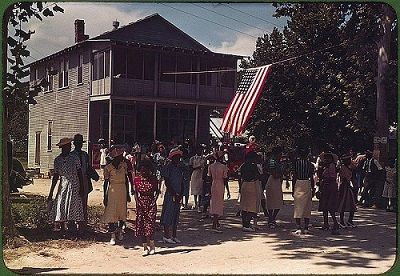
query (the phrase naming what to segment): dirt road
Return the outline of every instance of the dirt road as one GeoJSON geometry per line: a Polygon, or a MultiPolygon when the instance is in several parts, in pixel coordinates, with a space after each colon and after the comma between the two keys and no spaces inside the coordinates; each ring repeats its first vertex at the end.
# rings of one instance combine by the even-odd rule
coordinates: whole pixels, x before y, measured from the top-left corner
{"type": "MultiPolygon", "coordinates": [[[[40,247],[30,247],[21,249],[24,253],[21,257],[5,261],[8,267],[19,273],[103,273],[193,273],[208,274],[212,273],[245,274],[309,274],[313,273],[324,274],[345,274],[368,273],[377,274],[387,271],[394,263],[396,251],[396,214],[374,209],[359,209],[355,217],[356,228],[342,230],[340,236],[333,236],[319,229],[322,223],[321,213],[313,211],[311,236],[297,236],[292,233],[294,222],[292,218],[293,206],[290,194],[285,195],[285,205],[278,216],[278,228],[269,230],[263,217],[260,223],[260,230],[254,233],[245,233],[241,231],[241,221],[235,214],[237,210],[237,183],[231,183],[232,199],[226,200],[225,219],[221,222],[224,231],[221,235],[210,231],[211,220],[200,220],[200,215],[194,211],[182,211],[178,235],[183,243],[179,245],[167,245],[157,241],[157,255],[142,257],[140,243],[129,229],[122,243],[112,247],[108,243],[108,234],[98,233],[98,237],[95,241],[83,243],[78,242],[75,248],[72,241],[72,248],[59,248],[56,241],[39,241],[40,247]]],[[[24,191],[47,195],[50,184],[49,180],[37,180],[35,184],[24,188],[24,191]]],[[[99,205],[102,200],[101,183],[96,183],[94,192],[90,196],[90,205],[99,205]]],[[[156,241],[160,240],[163,232],[157,230],[156,241]]],[[[132,203],[130,207],[131,212],[134,207],[132,203]]],[[[317,209],[316,201],[313,210],[317,209]]],[[[130,222],[127,227],[133,228],[130,222]]]]}

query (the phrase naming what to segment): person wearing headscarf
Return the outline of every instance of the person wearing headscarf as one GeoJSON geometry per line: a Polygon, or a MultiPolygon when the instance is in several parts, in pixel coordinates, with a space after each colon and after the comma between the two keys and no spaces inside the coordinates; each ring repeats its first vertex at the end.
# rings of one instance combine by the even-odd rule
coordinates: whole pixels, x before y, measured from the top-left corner
{"type": "Polygon", "coordinates": [[[62,138],[57,145],[62,151],[60,155],[55,158],[54,163],[54,173],[48,199],[48,203],[53,202],[51,216],[56,224],[61,224],[61,230],[64,231],[67,223],[68,230],[75,234],[77,228],[77,224],[83,223],[85,221],[83,209],[82,199],[84,195],[84,188],[81,163],[77,155],[71,153],[71,138],[62,138]],[[59,181],[57,193],[54,201],[52,200],[55,187],[59,181]]]}
{"type": "Polygon", "coordinates": [[[219,218],[223,215],[224,195],[224,183],[228,178],[228,169],[227,165],[223,163],[223,159],[224,153],[221,151],[217,151],[215,154],[216,161],[208,167],[208,176],[212,178],[211,195],[210,210],[210,214],[213,218],[213,223],[212,228],[214,232],[222,233],[220,227],[219,218]]]}
{"type": "Polygon", "coordinates": [[[168,155],[169,163],[162,168],[161,175],[165,181],[166,191],[164,197],[162,212],[160,221],[164,228],[163,242],[173,244],[182,242],[177,238],[177,228],[179,221],[180,209],[182,198],[183,192],[184,172],[180,163],[181,163],[182,151],[178,149],[172,149],[168,155]]]}
{"type": "Polygon", "coordinates": [[[127,202],[130,202],[127,166],[123,156],[124,150],[123,146],[114,146],[110,151],[110,156],[112,159],[111,163],[104,168],[104,197],[103,202],[105,206],[104,214],[102,219],[104,223],[108,223],[108,230],[111,234],[110,244],[115,246],[117,234],[118,236],[118,240],[123,240],[123,233],[122,229],[127,217],[127,202]]]}

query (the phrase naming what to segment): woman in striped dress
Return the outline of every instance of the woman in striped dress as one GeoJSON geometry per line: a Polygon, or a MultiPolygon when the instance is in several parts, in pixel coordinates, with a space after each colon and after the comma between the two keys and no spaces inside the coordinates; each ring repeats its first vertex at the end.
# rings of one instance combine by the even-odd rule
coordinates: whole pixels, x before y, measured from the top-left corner
{"type": "Polygon", "coordinates": [[[312,202],[312,198],[314,195],[315,190],[314,185],[314,177],[313,179],[314,168],[313,164],[307,159],[307,151],[304,149],[299,149],[299,158],[294,162],[292,170],[293,175],[292,184],[292,195],[294,199],[294,216],[296,223],[297,227],[296,234],[302,234],[300,233],[309,234],[308,228],[309,222],[311,216],[312,202]],[[301,230],[301,221],[302,217],[304,220],[304,231],[301,230]]]}

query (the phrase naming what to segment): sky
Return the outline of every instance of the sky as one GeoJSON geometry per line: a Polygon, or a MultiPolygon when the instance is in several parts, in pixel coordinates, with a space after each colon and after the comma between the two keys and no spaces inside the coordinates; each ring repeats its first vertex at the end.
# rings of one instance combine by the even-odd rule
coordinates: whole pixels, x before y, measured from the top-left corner
{"type": "Polygon", "coordinates": [[[272,31],[274,27],[281,29],[286,23],[286,19],[273,17],[275,9],[270,3],[233,3],[229,4],[223,3],[119,3],[59,2],[58,5],[64,9],[64,14],[56,13],[54,17],[45,18],[42,22],[34,18],[27,24],[27,28],[36,32],[27,43],[31,54],[27,61],[29,63],[61,50],[74,44],[74,19],[83,19],[85,23],[85,32],[90,38],[105,32],[112,30],[112,23],[115,19],[120,22],[120,27],[152,14],[157,13],[208,48],[215,52],[248,56],[253,54],[257,37],[272,31]]]}

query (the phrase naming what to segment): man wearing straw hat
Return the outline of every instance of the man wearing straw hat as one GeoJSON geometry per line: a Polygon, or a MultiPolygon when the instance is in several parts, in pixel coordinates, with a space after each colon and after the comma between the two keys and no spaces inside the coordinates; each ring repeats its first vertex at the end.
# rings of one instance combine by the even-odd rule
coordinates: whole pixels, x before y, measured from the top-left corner
{"type": "Polygon", "coordinates": [[[84,216],[82,204],[83,188],[83,179],[80,160],[76,155],[71,153],[71,143],[73,139],[69,138],[63,138],[56,144],[62,150],[61,154],[54,159],[54,174],[48,198],[48,202],[52,202],[53,194],[56,185],[59,179],[60,180],[55,200],[53,203],[52,209],[55,223],[61,223],[62,227],[61,230],[65,230],[65,224],[68,223],[68,230],[76,233],[76,222],[80,223],[84,221],[84,216]]]}
{"type": "Polygon", "coordinates": [[[180,165],[180,160],[183,154],[182,150],[176,149],[172,149],[167,158],[171,161],[165,166],[164,166],[161,172],[161,176],[165,179],[166,190],[164,198],[163,207],[160,221],[164,228],[164,234],[163,241],[166,243],[172,243],[170,244],[180,243],[180,240],[176,238],[177,232],[177,226],[179,221],[180,205],[182,198],[183,190],[184,172],[180,165]],[[170,234],[172,229],[172,235],[170,234]]]}

